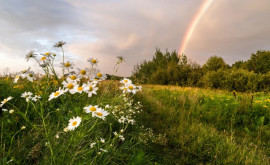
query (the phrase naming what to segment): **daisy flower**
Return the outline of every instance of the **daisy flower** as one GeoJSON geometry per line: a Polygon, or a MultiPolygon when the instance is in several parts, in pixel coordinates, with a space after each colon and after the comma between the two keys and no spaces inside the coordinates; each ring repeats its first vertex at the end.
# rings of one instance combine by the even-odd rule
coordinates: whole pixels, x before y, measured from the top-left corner
{"type": "Polygon", "coordinates": [[[88,82],[88,83],[83,85],[84,90],[87,94],[88,92],[88,97],[92,97],[93,93],[95,95],[97,95],[98,86],[97,88],[95,83],[88,82]]]}
{"type": "Polygon", "coordinates": [[[26,102],[30,102],[29,101],[32,97],[33,93],[29,92],[24,92],[21,96],[21,97],[26,98],[26,102]]]}
{"type": "Polygon", "coordinates": [[[105,120],[105,118],[109,113],[106,111],[100,108],[99,110],[98,108],[98,111],[92,113],[93,115],[104,120],[105,120]]]}
{"type": "Polygon", "coordinates": [[[100,142],[103,143],[105,143],[105,139],[104,138],[100,138],[100,142]]]}
{"type": "Polygon", "coordinates": [[[42,56],[40,59],[40,61],[45,62],[47,58],[46,56],[42,56]]]}
{"type": "Polygon", "coordinates": [[[123,86],[119,88],[124,91],[122,92],[125,93],[126,93],[128,89],[126,86],[123,86]]]}
{"type": "Polygon", "coordinates": [[[97,144],[94,142],[90,144],[91,149],[92,148],[97,144]]]}
{"type": "Polygon", "coordinates": [[[14,78],[14,83],[17,83],[18,79],[19,81],[20,75],[16,75],[15,80],[14,78]]]}
{"type": "Polygon", "coordinates": [[[60,96],[61,95],[65,93],[65,91],[63,89],[59,88],[59,90],[55,92],[52,93],[49,97],[49,101],[60,96]]]}
{"type": "Polygon", "coordinates": [[[79,77],[78,77],[74,74],[70,76],[67,78],[67,81],[72,82],[72,81],[75,82],[79,82],[80,81],[79,77]]]}
{"type": "Polygon", "coordinates": [[[72,95],[73,94],[75,93],[74,88],[76,85],[77,87],[77,82],[71,81],[63,81],[63,83],[62,83],[65,88],[66,88],[65,92],[69,91],[72,95]]]}
{"type": "Polygon", "coordinates": [[[10,100],[14,98],[10,96],[9,97],[5,99],[1,102],[0,107],[1,107],[10,100]]]}
{"type": "Polygon", "coordinates": [[[10,110],[9,111],[10,114],[14,113],[14,110],[12,109],[10,110]]]}
{"type": "Polygon", "coordinates": [[[127,92],[131,93],[132,92],[134,94],[136,94],[137,90],[135,85],[131,84],[127,84],[126,83],[127,89],[128,87],[127,92]]]}
{"type": "Polygon", "coordinates": [[[34,82],[32,81],[37,79],[34,77],[34,72],[30,71],[26,74],[25,75],[25,76],[29,81],[34,82]]]}
{"type": "MultiPolygon", "coordinates": [[[[82,108],[84,109],[86,113],[88,113],[93,112],[91,113],[95,112],[100,109],[97,105],[94,106],[90,105],[89,106],[82,108]]],[[[92,114],[92,116],[93,116],[93,115],[92,114]]]]}
{"type": "Polygon", "coordinates": [[[81,118],[77,116],[75,119],[75,117],[69,120],[68,130],[73,130],[80,125],[81,121],[81,118]]]}
{"type": "Polygon", "coordinates": [[[42,96],[35,95],[34,98],[33,96],[31,100],[35,102],[37,102],[41,97],[42,96]]]}
{"type": "Polygon", "coordinates": [[[129,79],[125,78],[121,80],[120,83],[125,84],[132,84],[132,81],[129,79]]]}
{"type": "Polygon", "coordinates": [[[84,88],[82,86],[76,85],[73,89],[74,93],[80,93],[81,94],[82,93],[84,88]]]}
{"type": "Polygon", "coordinates": [[[99,72],[99,73],[96,74],[96,77],[100,80],[104,80],[108,77],[104,74],[103,76],[103,74],[99,72]]]}
{"type": "Polygon", "coordinates": [[[78,69],[78,73],[79,71],[78,76],[81,78],[86,78],[87,76],[88,71],[89,73],[89,69],[87,68],[85,69],[78,69]]]}
{"type": "Polygon", "coordinates": [[[61,63],[62,67],[69,69],[73,69],[73,67],[74,63],[72,63],[69,61],[65,62],[67,63],[61,63]]]}
{"type": "Polygon", "coordinates": [[[97,65],[98,61],[99,63],[98,59],[90,58],[89,57],[87,61],[93,66],[93,65],[97,65]]]}

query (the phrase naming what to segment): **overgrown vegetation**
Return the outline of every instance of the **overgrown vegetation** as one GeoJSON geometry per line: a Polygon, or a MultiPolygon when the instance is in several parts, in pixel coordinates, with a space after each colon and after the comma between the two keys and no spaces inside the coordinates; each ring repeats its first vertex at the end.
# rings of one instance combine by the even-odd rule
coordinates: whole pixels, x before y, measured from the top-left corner
{"type": "Polygon", "coordinates": [[[184,88],[173,86],[165,86],[143,85],[144,91],[137,96],[137,99],[142,101],[144,108],[143,120],[148,121],[148,126],[152,127],[155,133],[166,133],[167,143],[162,146],[161,152],[168,152],[172,157],[169,161],[166,154],[159,157],[165,164],[269,164],[270,159],[270,144],[269,140],[270,136],[270,119],[269,110],[270,104],[269,95],[261,93],[249,94],[241,94],[234,92],[233,93],[217,90],[210,90],[194,88],[184,88]]]}
{"type": "Polygon", "coordinates": [[[167,52],[163,53],[157,49],[152,61],[145,61],[135,66],[132,77],[138,82],[148,84],[177,85],[183,86],[206,87],[225,89],[233,92],[233,90],[243,92],[247,91],[251,92],[262,91],[269,91],[270,77],[270,51],[259,51],[255,54],[252,54],[249,60],[245,61],[237,61],[231,66],[227,64],[221,57],[214,56],[210,57],[206,63],[202,66],[188,59],[186,55],[178,56],[176,52],[167,52]]]}

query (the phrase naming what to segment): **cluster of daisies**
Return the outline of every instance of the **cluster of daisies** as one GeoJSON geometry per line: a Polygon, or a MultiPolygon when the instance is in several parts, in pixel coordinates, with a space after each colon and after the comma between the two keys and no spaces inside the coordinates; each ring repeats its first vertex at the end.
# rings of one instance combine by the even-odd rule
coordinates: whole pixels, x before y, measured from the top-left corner
{"type": "MultiPolygon", "coordinates": [[[[98,89],[97,84],[101,81],[106,79],[106,75],[102,75],[101,73],[97,73],[95,78],[90,81],[89,81],[86,83],[82,83],[82,78],[80,75],[82,71],[78,73],[80,74],[73,74],[69,76],[66,80],[62,82],[63,87],[61,87],[56,91],[52,93],[51,94],[49,97],[49,101],[58,97],[68,92],[68,93],[73,94],[77,93],[82,94],[83,92],[88,94],[88,97],[92,97],[93,95],[97,95],[97,91],[98,89]]],[[[85,71],[84,69],[83,71],[85,71]]]]}
{"type": "Polygon", "coordinates": [[[26,102],[32,101],[37,102],[41,97],[42,96],[36,95],[34,95],[34,97],[32,92],[24,92],[21,96],[21,97],[26,99],[26,102]]]}
{"type": "Polygon", "coordinates": [[[36,78],[34,72],[29,69],[31,68],[26,69],[28,70],[24,70],[20,72],[20,73],[16,75],[14,79],[14,83],[18,83],[17,82],[20,78],[23,79],[25,78],[29,81],[34,82],[32,81],[37,79],[36,78]]]}
{"type": "Polygon", "coordinates": [[[135,86],[130,79],[125,78],[119,82],[124,85],[119,88],[124,91],[122,92],[124,93],[130,93],[137,94],[135,93],[142,90],[142,87],[140,86],[135,86]]]}

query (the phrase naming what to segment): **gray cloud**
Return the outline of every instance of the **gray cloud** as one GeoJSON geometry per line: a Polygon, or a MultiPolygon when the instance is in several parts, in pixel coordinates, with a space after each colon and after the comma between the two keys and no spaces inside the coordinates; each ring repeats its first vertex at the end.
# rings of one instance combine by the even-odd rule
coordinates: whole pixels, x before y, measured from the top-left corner
{"type": "MultiPolygon", "coordinates": [[[[81,67],[87,67],[86,59],[89,57],[95,57],[100,59],[100,68],[102,72],[111,73],[118,56],[124,56],[126,62],[120,67],[119,74],[127,76],[132,72],[133,65],[145,59],[151,59],[157,46],[162,49],[178,50],[180,44],[189,24],[202,2],[201,0],[188,1],[180,0],[172,0],[168,1],[160,0],[139,1],[125,0],[113,0],[105,1],[81,0],[77,1],[67,0],[32,1],[28,0],[25,1],[13,0],[6,1],[2,0],[0,8],[0,57],[5,60],[1,64],[0,69],[9,66],[13,72],[31,66],[36,66],[31,63],[25,64],[24,57],[28,50],[34,49],[39,52],[52,51],[60,51],[52,47],[54,43],[60,40],[65,40],[68,44],[64,46],[67,53],[67,59],[73,60],[81,67]]],[[[270,12],[268,0],[261,0],[257,3],[251,0],[233,1],[220,0],[215,2],[206,13],[197,27],[188,45],[185,53],[192,59],[201,63],[205,62],[208,57],[212,55],[218,55],[223,56],[226,61],[231,62],[241,59],[245,59],[249,57],[251,53],[259,49],[269,49],[269,30],[270,23],[266,19],[270,12]]]]}

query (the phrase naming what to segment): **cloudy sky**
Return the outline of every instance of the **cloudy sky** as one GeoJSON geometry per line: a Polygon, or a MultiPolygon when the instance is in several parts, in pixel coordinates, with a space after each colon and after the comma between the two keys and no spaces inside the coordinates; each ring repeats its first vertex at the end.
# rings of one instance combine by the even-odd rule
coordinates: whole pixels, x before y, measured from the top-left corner
{"type": "MultiPolygon", "coordinates": [[[[26,63],[25,56],[31,49],[37,52],[45,52],[49,51],[56,52],[60,59],[59,49],[53,48],[54,43],[62,40],[68,43],[63,47],[67,53],[67,59],[73,61],[80,68],[89,66],[86,61],[89,56],[100,59],[99,67],[103,73],[112,73],[113,67],[117,60],[116,56],[123,56],[126,62],[120,66],[119,75],[126,76],[130,75],[135,64],[146,59],[151,59],[157,47],[163,50],[178,51],[185,35],[196,14],[200,8],[205,2],[205,0],[194,0],[190,1],[182,0],[82,0],[48,0],[44,1],[24,0],[0,0],[0,73],[7,67],[13,72],[19,71],[30,66],[35,70],[39,67],[32,61],[26,63]]],[[[226,62],[230,64],[238,60],[245,60],[249,58],[251,54],[259,50],[270,50],[270,0],[214,0],[199,21],[184,51],[189,58],[198,63],[202,64],[211,56],[215,55],[223,57],[226,62]]]]}

